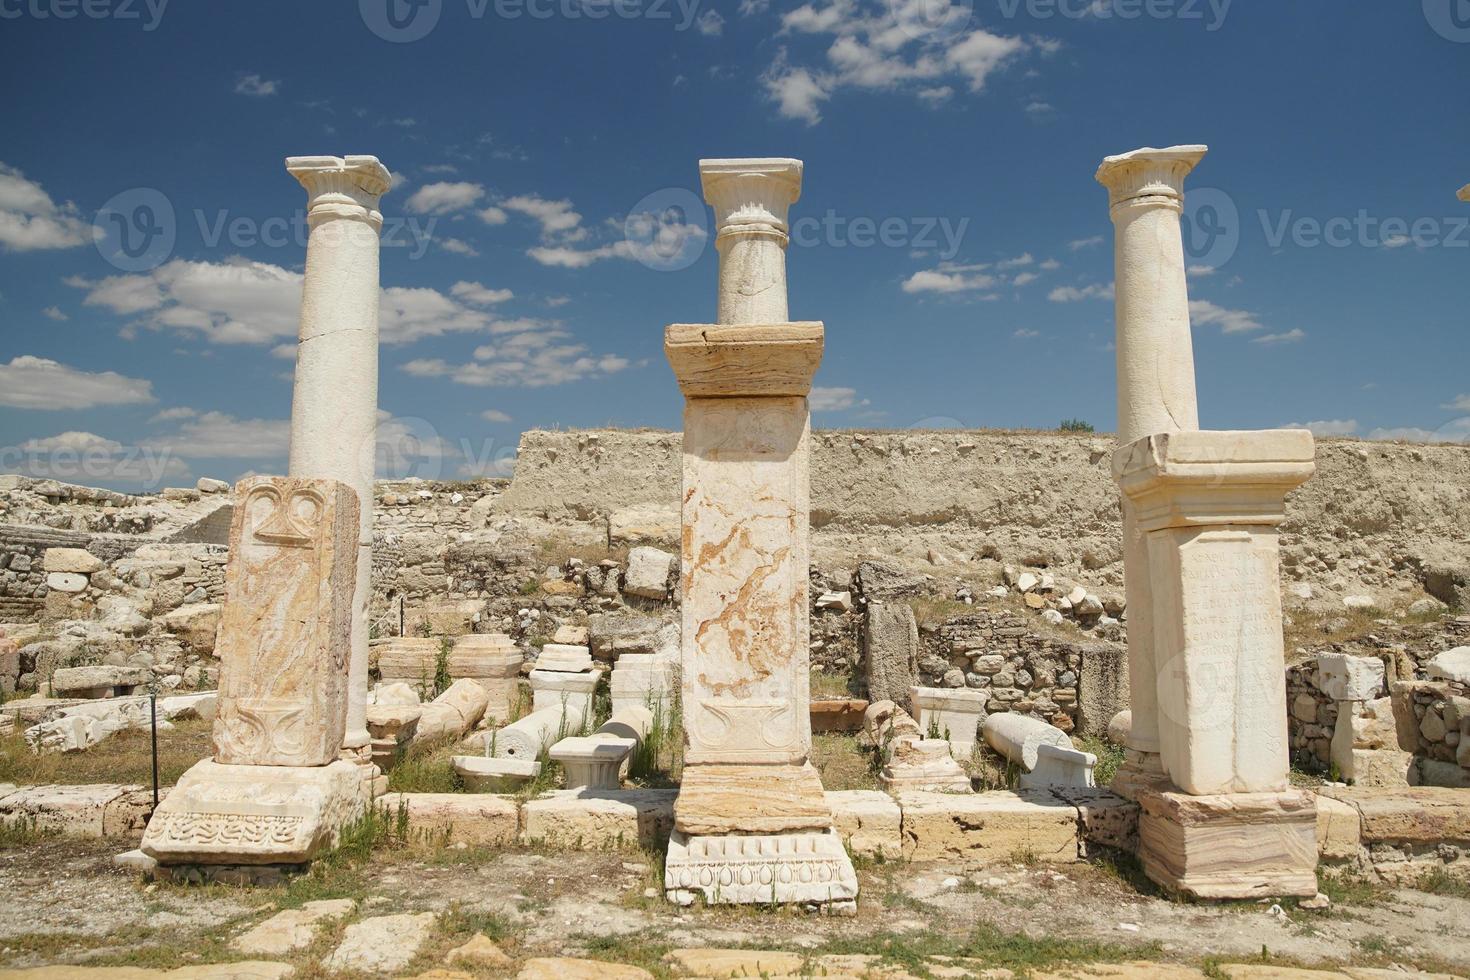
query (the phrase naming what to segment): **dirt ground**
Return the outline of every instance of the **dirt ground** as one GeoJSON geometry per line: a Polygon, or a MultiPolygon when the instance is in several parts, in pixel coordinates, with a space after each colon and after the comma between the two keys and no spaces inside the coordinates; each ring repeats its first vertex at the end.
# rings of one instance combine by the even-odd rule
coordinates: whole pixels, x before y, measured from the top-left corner
{"type": "MultiPolygon", "coordinates": [[[[862,866],[860,908],[854,917],[829,917],[793,910],[672,907],[659,894],[661,855],[483,850],[381,840],[319,864],[310,875],[278,887],[185,886],[146,880],[113,867],[111,857],[134,843],[48,838],[0,849],[0,888],[7,914],[0,916],[0,968],[71,964],[171,967],[236,959],[228,941],[279,909],[329,897],[357,899],[357,916],[421,911],[439,912],[436,935],[405,975],[443,965],[446,952],[482,931],[519,962],[533,956],[564,955],[633,963],[667,976],[662,957],[670,948],[708,946],[790,950],[808,955],[868,953],[922,977],[939,956],[963,956],[973,966],[1008,968],[1017,974],[1069,964],[1141,960],[1194,965],[1215,976],[1221,963],[1385,966],[1470,975],[1470,899],[1459,894],[1380,889],[1358,879],[1325,879],[1324,888],[1337,899],[1328,911],[1307,911],[1287,902],[1214,906],[1177,903],[1156,895],[1125,861],[1064,866],[896,864],[862,866]]],[[[339,939],[346,922],[328,928],[311,947],[289,958],[301,978],[329,977],[319,963],[339,939]]],[[[490,978],[515,971],[469,971],[490,978]]]]}

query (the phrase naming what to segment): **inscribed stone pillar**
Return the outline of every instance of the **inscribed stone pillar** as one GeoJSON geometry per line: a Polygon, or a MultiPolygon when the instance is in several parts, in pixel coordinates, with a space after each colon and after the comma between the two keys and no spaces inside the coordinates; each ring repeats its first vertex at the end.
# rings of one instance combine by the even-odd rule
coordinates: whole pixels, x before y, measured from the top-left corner
{"type": "Polygon", "coordinates": [[[1141,855],[1146,872],[1161,885],[1206,899],[1316,894],[1315,806],[1309,797],[1290,788],[1278,527],[1285,517],[1285,495],[1314,473],[1314,441],[1306,429],[1245,432],[1180,432],[1152,435],[1120,448],[1113,457],[1113,474],[1130,503],[1148,548],[1162,763],[1170,785],[1141,789],[1141,855]]]}
{"type": "Polygon", "coordinates": [[[338,758],[345,729],[353,595],[357,567],[359,512],[355,490],[336,481],[255,476],[238,485],[218,646],[221,674],[218,710],[214,725],[215,756],[190,768],[150,821],[141,847],[163,865],[300,865],[334,843],[343,825],[360,814],[367,799],[358,764],[338,758]]]}
{"type": "MultiPolygon", "coordinates": [[[[1140,438],[1159,433],[1199,429],[1183,242],[1180,225],[1184,180],[1208,150],[1203,146],[1180,146],[1162,150],[1147,148],[1106,159],[1095,176],[1109,190],[1111,218],[1115,226],[1115,277],[1118,446],[1126,446],[1140,438]]],[[[1132,725],[1126,762],[1113,785],[1127,796],[1135,785],[1157,777],[1160,768],[1157,700],[1149,594],[1148,550],[1127,500],[1123,500],[1125,588],[1127,594],[1129,679],[1132,725]]]]}
{"type": "Polygon", "coordinates": [[[286,168],[307,190],[309,228],[294,389],[289,460],[291,476],[340,480],[356,490],[360,503],[360,545],[354,602],[347,725],[344,747],[366,762],[369,743],[365,710],[368,679],[368,610],[371,597],[373,494],[376,447],[378,367],[380,197],[391,185],[390,174],[375,156],[288,157],[286,168]]]}
{"type": "Polygon", "coordinates": [[[685,763],[665,875],[669,899],[686,905],[699,892],[711,903],[799,902],[851,909],[858,886],[809,755],[809,412],[806,398],[823,349],[823,324],[786,322],[784,250],[787,240],[787,208],[799,195],[802,164],[788,159],[702,160],[700,166],[706,200],[714,206],[720,255],[719,325],[670,325],[664,348],[686,399],[683,454],[682,558],[682,660],[685,763]]]}

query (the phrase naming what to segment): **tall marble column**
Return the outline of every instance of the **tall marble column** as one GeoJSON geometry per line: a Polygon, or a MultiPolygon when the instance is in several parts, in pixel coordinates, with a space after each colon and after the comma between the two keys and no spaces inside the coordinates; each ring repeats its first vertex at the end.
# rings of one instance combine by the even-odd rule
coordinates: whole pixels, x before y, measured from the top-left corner
{"type": "Polygon", "coordinates": [[[377,414],[380,232],[383,220],[378,201],[391,185],[390,172],[373,156],[288,157],[285,168],[307,189],[309,228],[291,423],[289,472],[292,477],[335,479],[355,489],[360,501],[360,525],[344,752],[369,762],[370,741],[365,714],[368,674],[368,610],[371,597],[373,512],[377,414]]]}
{"type": "MultiPolygon", "coordinates": [[[[1205,146],[1179,146],[1161,150],[1148,148],[1106,158],[1095,177],[1109,190],[1111,217],[1115,227],[1115,274],[1118,446],[1124,446],[1149,435],[1199,429],[1184,251],[1180,224],[1184,180],[1208,151],[1205,146]]],[[[1125,585],[1129,623],[1128,636],[1129,679],[1132,726],[1127,745],[1127,760],[1112,784],[1118,791],[1132,797],[1137,787],[1161,777],[1157,683],[1149,583],[1149,550],[1126,496],[1122,499],[1125,585]]]]}
{"type": "Polygon", "coordinates": [[[853,908],[857,878],[835,829],[819,776],[809,760],[809,390],[823,350],[823,324],[786,321],[787,210],[799,195],[803,164],[791,159],[701,160],[700,169],[706,199],[715,209],[720,267],[719,324],[669,326],[664,348],[685,397],[682,526],[682,689],[686,752],[665,876],[668,898],[685,905],[701,893],[709,903],[811,903],[838,910],[853,908]]]}

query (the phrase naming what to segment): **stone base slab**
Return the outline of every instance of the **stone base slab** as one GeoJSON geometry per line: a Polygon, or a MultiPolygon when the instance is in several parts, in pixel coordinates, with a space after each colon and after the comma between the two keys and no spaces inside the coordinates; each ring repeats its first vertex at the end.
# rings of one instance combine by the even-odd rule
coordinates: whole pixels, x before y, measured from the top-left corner
{"type": "Polygon", "coordinates": [[[527,802],[521,807],[519,836],[521,843],[581,850],[622,850],[657,849],[672,831],[676,790],[637,789],[633,790],[569,790],[557,791],[527,802]]]}
{"type": "Polygon", "coordinates": [[[150,821],[141,846],[143,851],[162,865],[273,865],[306,863],[336,843],[343,827],[363,814],[368,801],[361,765],[341,760],[319,767],[237,766],[204,760],[186,772],[150,821]]]}
{"type": "Polygon", "coordinates": [[[809,763],[802,765],[756,765],[722,764],[692,765],[684,769],[676,810],[676,827],[690,836],[755,833],[764,834],[827,830],[833,825],[818,771],[809,763]]]}
{"type": "Polygon", "coordinates": [[[1078,814],[1074,806],[1042,791],[1011,792],[1000,791],[976,794],[906,793],[900,796],[904,845],[903,856],[910,861],[962,860],[980,863],[1034,859],[1046,863],[1069,863],[1079,861],[1078,814]]]}
{"type": "Polygon", "coordinates": [[[401,809],[406,813],[411,834],[422,833],[450,844],[463,842],[472,846],[492,846],[515,843],[519,827],[519,809],[515,800],[489,794],[435,793],[403,793],[384,796],[376,802],[392,821],[401,809]]]}
{"type": "Polygon", "coordinates": [[[151,789],[137,785],[54,785],[19,787],[8,784],[0,787],[0,823],[25,824],[42,831],[96,838],[139,834],[143,829],[153,805],[151,789]]]}
{"type": "Polygon", "coordinates": [[[857,877],[840,837],[834,830],[815,832],[772,835],[691,836],[676,831],[670,840],[665,872],[666,897],[678,905],[689,905],[700,895],[707,904],[810,904],[834,911],[854,910],[858,889],[857,877]]]}
{"type": "Polygon", "coordinates": [[[1110,848],[1136,854],[1138,849],[1140,809],[1137,804],[1105,788],[1097,787],[1053,787],[1049,790],[1053,796],[1075,807],[1079,818],[1081,850],[1085,857],[1092,857],[1110,848]]]}
{"type": "Polygon", "coordinates": [[[1470,846],[1470,795],[1463,790],[1429,787],[1390,789],[1355,787],[1323,787],[1320,796],[1337,799],[1353,807],[1360,817],[1362,843],[1434,847],[1442,842],[1470,846]]]}
{"type": "Polygon", "coordinates": [[[1140,858],[1148,877],[1168,890],[1203,899],[1255,899],[1265,897],[1314,896],[1317,892],[1316,806],[1314,796],[1290,789],[1284,792],[1194,796],[1177,792],[1148,792],[1141,795],[1140,858]]]}
{"type": "Polygon", "coordinates": [[[836,831],[850,854],[883,860],[893,860],[900,857],[902,850],[902,814],[898,804],[888,793],[858,790],[854,791],[829,791],[824,795],[832,812],[836,831]]]}

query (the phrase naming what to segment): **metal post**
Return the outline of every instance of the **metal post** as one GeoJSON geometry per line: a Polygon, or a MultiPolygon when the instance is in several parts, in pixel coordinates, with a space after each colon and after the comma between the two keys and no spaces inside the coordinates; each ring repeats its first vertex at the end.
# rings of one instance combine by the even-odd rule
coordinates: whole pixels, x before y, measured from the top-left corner
{"type": "Polygon", "coordinates": [[[153,805],[155,812],[159,805],[159,768],[158,745],[157,712],[157,695],[156,690],[150,690],[151,728],[152,769],[153,805]]]}

